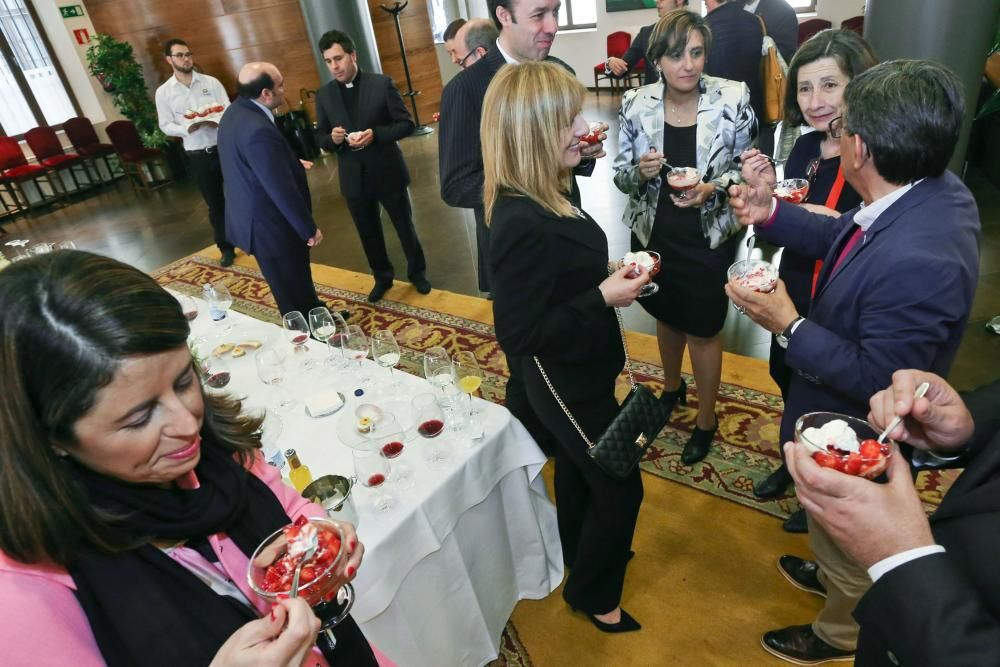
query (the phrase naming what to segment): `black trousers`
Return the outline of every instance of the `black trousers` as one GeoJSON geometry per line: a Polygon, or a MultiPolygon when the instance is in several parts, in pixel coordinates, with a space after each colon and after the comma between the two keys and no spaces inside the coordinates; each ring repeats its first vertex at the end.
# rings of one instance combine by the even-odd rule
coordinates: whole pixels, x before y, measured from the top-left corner
{"type": "Polygon", "coordinates": [[[210,152],[200,151],[191,151],[187,153],[193,176],[204,200],[208,206],[210,224],[213,228],[214,242],[221,251],[231,250],[235,247],[226,239],[225,230],[225,204],[223,175],[217,150],[214,146],[210,152]]]}
{"type": "Polygon", "coordinates": [[[378,284],[387,284],[392,282],[394,275],[394,268],[387,253],[379,209],[379,204],[384,207],[395,229],[407,260],[408,268],[407,275],[410,280],[423,277],[426,270],[426,261],[412,220],[412,209],[407,189],[401,191],[346,198],[347,204],[358,233],[371,270],[378,284]]]}
{"type": "Polygon", "coordinates": [[[492,292],[491,287],[492,281],[489,263],[489,229],[485,223],[485,215],[483,207],[478,207],[474,209],[476,225],[477,259],[478,279],[478,284],[480,292],[492,292]]]}
{"type": "Polygon", "coordinates": [[[290,249],[282,255],[259,255],[255,256],[262,273],[270,288],[281,314],[297,310],[307,317],[309,311],[313,308],[325,305],[317,296],[311,273],[309,249],[303,241],[300,249],[290,249]]]}
{"type": "MultiPolygon", "coordinates": [[[[617,480],[600,469],[588,455],[586,445],[546,387],[537,370],[525,369],[527,395],[540,421],[551,431],[556,447],[554,476],[558,525],[565,563],[569,570],[562,596],[572,607],[593,614],[608,613],[620,604],[628,556],[643,495],[642,481],[638,467],[624,480],[617,480]]],[[[605,397],[589,402],[577,402],[567,406],[590,438],[597,438],[617,413],[619,406],[614,397],[613,386],[609,383],[605,397]]]]}

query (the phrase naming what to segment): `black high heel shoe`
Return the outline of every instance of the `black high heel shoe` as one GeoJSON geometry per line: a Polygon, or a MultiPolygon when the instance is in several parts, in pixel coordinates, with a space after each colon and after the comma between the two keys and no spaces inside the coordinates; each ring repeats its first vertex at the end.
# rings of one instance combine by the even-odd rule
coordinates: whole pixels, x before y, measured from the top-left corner
{"type": "Polygon", "coordinates": [[[687,406],[687,400],[686,396],[687,388],[686,382],[682,378],[678,389],[673,391],[663,391],[658,400],[665,405],[671,412],[677,403],[687,406]]]}
{"type": "MultiPolygon", "coordinates": [[[[642,626],[622,608],[621,611],[621,620],[617,623],[606,623],[601,621],[591,614],[584,612],[594,625],[603,632],[613,634],[640,630],[642,626]]],[[[575,607],[570,608],[575,612],[579,611],[575,607]]]]}
{"type": "Polygon", "coordinates": [[[716,425],[710,430],[705,430],[701,429],[696,425],[690,438],[683,449],[681,457],[682,462],[687,465],[691,465],[705,458],[710,449],[713,438],[718,428],[718,419],[716,419],[716,425]]]}

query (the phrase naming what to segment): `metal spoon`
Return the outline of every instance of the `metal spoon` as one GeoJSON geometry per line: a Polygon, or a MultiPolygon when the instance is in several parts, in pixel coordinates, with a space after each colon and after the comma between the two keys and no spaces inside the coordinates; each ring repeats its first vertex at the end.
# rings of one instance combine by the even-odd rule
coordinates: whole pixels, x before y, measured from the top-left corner
{"type": "Polygon", "coordinates": [[[290,594],[290,598],[296,598],[298,595],[300,575],[303,565],[313,557],[318,547],[318,531],[313,530],[307,547],[296,567],[293,577],[290,594]]]}
{"type": "MultiPolygon", "coordinates": [[[[889,424],[883,432],[878,436],[877,440],[879,444],[882,444],[890,432],[894,430],[902,421],[903,417],[897,415],[889,424]]],[[[929,389],[929,383],[927,382],[920,384],[914,393],[914,400],[923,397],[929,389]]]]}

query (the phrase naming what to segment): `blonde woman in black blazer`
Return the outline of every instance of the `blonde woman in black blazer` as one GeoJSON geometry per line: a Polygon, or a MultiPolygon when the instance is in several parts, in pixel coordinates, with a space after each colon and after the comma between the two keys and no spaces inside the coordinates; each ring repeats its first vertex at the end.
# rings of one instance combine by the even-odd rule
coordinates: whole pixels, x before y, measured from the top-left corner
{"type": "Polygon", "coordinates": [[[492,271],[496,335],[513,373],[520,370],[533,411],[556,442],[555,488],[563,556],[570,572],[562,594],[572,608],[585,612],[597,627],[606,633],[638,630],[641,626],[619,606],[634,528],[643,493],[638,468],[624,482],[611,478],[588,457],[586,445],[549,390],[534,360],[537,356],[557,392],[590,439],[596,439],[618,411],[613,385],[625,362],[614,307],[630,305],[649,278],[645,272],[630,280],[622,268],[609,274],[607,239],[598,224],[569,200],[573,169],[580,160],[581,139],[589,130],[580,113],[585,88],[563,68],[547,63],[527,63],[502,69],[491,83],[484,100],[481,130],[485,176],[484,199],[487,223],[491,226],[489,260],[492,271]]]}

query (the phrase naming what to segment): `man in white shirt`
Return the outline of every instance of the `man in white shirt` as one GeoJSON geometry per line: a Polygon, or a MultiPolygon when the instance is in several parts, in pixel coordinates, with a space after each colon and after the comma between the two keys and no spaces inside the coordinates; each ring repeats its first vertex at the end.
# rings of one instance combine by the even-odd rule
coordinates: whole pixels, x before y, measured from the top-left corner
{"type": "Polygon", "coordinates": [[[218,121],[230,101],[222,84],[214,77],[195,71],[193,54],[185,41],[176,38],[167,41],[164,46],[165,58],[174,74],[156,90],[155,97],[159,126],[165,134],[182,140],[196,182],[209,210],[209,219],[213,229],[215,243],[222,253],[221,266],[230,266],[235,258],[234,246],[225,237],[225,204],[223,178],[217,148],[218,121]]]}
{"type": "Polygon", "coordinates": [[[897,416],[904,419],[887,437],[912,447],[915,464],[919,455],[950,467],[964,467],[964,472],[946,493],[939,508],[928,521],[901,450],[894,451],[890,460],[888,484],[877,484],[820,467],[803,444],[786,443],[785,448],[799,498],[814,519],[851,559],[867,570],[873,584],[853,612],[860,625],[856,665],[1000,665],[1000,621],[994,611],[1000,606],[1000,583],[995,566],[1000,547],[1000,381],[961,396],[938,375],[908,368],[893,374],[892,385],[871,397],[869,421],[881,431],[897,416]],[[926,381],[930,386],[922,398],[914,398],[915,389],[926,381]]]}

